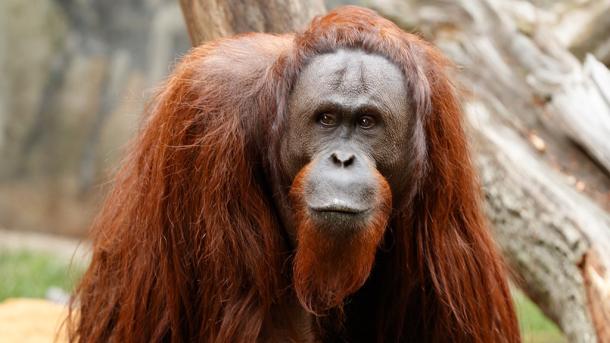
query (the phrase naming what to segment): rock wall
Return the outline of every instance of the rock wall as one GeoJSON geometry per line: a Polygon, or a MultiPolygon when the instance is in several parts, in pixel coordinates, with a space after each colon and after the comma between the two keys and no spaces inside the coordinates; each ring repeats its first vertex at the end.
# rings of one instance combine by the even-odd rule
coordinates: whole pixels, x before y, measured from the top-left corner
{"type": "Polygon", "coordinates": [[[172,65],[190,46],[177,0],[126,0],[118,2],[95,0],[3,0],[0,4],[0,150],[0,228],[46,231],[80,235],[85,232],[117,164],[138,124],[143,105],[153,94],[155,88],[169,72],[172,65]]]}

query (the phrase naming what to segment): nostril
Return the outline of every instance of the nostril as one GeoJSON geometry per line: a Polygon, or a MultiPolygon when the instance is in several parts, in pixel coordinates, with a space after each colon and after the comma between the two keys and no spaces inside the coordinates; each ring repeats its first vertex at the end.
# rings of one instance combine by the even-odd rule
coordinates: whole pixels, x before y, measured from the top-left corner
{"type": "Polygon", "coordinates": [[[342,162],[338,157],[337,154],[333,153],[331,155],[331,159],[333,163],[334,164],[338,166],[342,166],[343,163],[342,162]]]}
{"type": "Polygon", "coordinates": [[[343,165],[344,167],[348,167],[353,164],[354,160],[355,160],[355,156],[354,155],[350,155],[344,162],[343,160],[343,165]]]}
{"type": "Polygon", "coordinates": [[[355,156],[353,154],[347,153],[343,153],[339,152],[341,153],[332,153],[330,157],[331,157],[332,163],[340,167],[348,167],[353,164],[355,160],[355,156]]]}

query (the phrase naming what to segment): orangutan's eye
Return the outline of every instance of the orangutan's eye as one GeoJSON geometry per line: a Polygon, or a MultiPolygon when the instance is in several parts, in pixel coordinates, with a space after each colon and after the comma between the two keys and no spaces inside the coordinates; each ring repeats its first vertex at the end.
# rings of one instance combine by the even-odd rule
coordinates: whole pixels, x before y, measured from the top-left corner
{"type": "Polygon", "coordinates": [[[331,113],[323,113],[318,116],[317,122],[321,125],[327,127],[332,127],[336,126],[338,121],[336,115],[331,113]]]}
{"type": "Polygon", "coordinates": [[[376,124],[376,120],[372,116],[364,115],[358,119],[358,124],[361,128],[365,129],[369,129],[373,128],[376,124]]]}

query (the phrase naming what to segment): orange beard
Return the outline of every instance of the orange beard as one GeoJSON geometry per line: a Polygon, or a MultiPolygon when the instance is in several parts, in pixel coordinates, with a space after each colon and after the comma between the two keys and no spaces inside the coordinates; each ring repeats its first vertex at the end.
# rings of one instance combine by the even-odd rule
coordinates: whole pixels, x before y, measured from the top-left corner
{"type": "Polygon", "coordinates": [[[382,175],[375,171],[380,189],[373,209],[374,213],[352,232],[347,234],[338,234],[318,228],[310,217],[303,198],[304,181],[309,169],[306,165],[295,178],[290,190],[290,198],[295,212],[297,244],[293,267],[293,280],[296,294],[302,306],[311,313],[318,315],[332,308],[340,308],[345,298],[359,289],[366,281],[373,265],[377,248],[381,241],[390,215],[392,198],[389,184],[382,175]]]}

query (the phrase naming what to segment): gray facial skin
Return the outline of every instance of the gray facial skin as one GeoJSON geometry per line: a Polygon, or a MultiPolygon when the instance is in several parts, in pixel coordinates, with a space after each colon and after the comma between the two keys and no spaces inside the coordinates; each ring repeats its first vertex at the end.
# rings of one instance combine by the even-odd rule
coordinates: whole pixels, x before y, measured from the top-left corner
{"type": "Polygon", "coordinates": [[[318,222],[330,226],[355,227],[366,218],[380,186],[373,172],[375,168],[387,179],[393,193],[404,189],[407,179],[403,176],[408,164],[407,158],[409,115],[409,108],[403,73],[398,67],[383,57],[358,50],[339,50],[333,53],[325,54],[312,58],[299,76],[289,100],[287,130],[281,141],[280,153],[282,169],[292,180],[307,163],[311,162],[309,175],[305,184],[305,199],[311,213],[318,222]]]}

